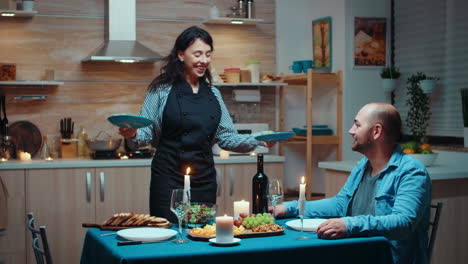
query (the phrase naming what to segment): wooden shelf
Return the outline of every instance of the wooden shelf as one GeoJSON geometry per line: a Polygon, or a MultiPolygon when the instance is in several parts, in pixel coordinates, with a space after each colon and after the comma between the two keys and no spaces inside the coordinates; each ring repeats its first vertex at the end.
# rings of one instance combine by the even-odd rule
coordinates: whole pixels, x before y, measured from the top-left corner
{"type": "MultiPolygon", "coordinates": [[[[283,81],[289,85],[307,85],[307,74],[293,74],[295,75],[284,76],[283,81]]],[[[313,73],[312,76],[313,81],[316,81],[322,83],[332,83],[337,81],[337,74],[335,73],[313,73]]]]}
{"type": "Polygon", "coordinates": [[[262,86],[266,87],[275,86],[280,86],[287,85],[287,83],[281,82],[268,82],[266,83],[213,83],[214,86],[219,86],[217,87],[226,86],[262,86]]]}
{"type": "Polygon", "coordinates": [[[260,22],[262,22],[265,20],[261,19],[255,19],[239,18],[231,17],[233,18],[227,17],[219,17],[221,18],[211,19],[206,20],[202,23],[209,24],[221,24],[240,25],[255,25],[260,22]]]}
{"type": "Polygon", "coordinates": [[[0,17],[3,18],[23,17],[32,17],[36,15],[37,13],[37,11],[31,11],[13,10],[0,10],[0,17]],[[12,14],[12,16],[8,15],[11,14],[12,14]]]}
{"type": "MultiPolygon", "coordinates": [[[[339,137],[337,136],[329,135],[323,136],[325,135],[313,135],[312,138],[312,144],[316,145],[335,144],[339,144],[340,142],[339,137]]],[[[294,136],[294,137],[288,140],[287,143],[302,143],[307,142],[307,137],[305,136],[294,136]]]]}
{"type": "MultiPolygon", "coordinates": [[[[286,143],[300,143],[306,145],[305,174],[307,199],[311,200],[312,186],[312,167],[313,145],[327,144],[336,145],[336,154],[337,160],[341,160],[342,156],[342,78],[342,72],[334,73],[316,73],[313,69],[309,69],[307,74],[297,74],[286,76],[282,80],[289,85],[305,86],[306,94],[305,102],[306,100],[306,126],[308,129],[306,136],[296,136],[285,142],[286,143]],[[336,135],[312,135],[311,130],[313,122],[312,105],[313,89],[316,85],[321,83],[334,84],[336,88],[336,118],[336,135]]],[[[288,86],[280,86],[280,131],[285,131],[284,119],[285,105],[284,107],[285,95],[285,89],[288,86]]],[[[280,145],[280,155],[283,155],[283,145],[280,145]]]]}
{"type": "Polygon", "coordinates": [[[24,81],[0,81],[0,86],[52,86],[63,85],[64,83],[65,82],[55,81],[32,81],[26,80],[24,81]]]}

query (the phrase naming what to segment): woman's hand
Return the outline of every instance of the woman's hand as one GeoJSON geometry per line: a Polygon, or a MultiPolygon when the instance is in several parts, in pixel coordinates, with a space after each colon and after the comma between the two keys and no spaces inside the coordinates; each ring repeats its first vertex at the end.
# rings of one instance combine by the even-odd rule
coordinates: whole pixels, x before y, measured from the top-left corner
{"type": "Polygon", "coordinates": [[[137,129],[127,128],[119,128],[119,134],[121,135],[125,138],[131,138],[135,136],[137,131],[137,129]]]}
{"type": "Polygon", "coordinates": [[[266,142],[262,141],[262,145],[265,147],[269,148],[273,147],[276,143],[277,142],[266,142]]]}

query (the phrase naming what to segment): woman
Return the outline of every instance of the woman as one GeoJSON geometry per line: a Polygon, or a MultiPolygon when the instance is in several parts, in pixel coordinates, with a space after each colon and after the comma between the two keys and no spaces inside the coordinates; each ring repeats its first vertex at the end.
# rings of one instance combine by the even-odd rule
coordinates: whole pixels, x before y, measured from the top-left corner
{"type": "Polygon", "coordinates": [[[183,188],[184,176],[187,167],[191,168],[190,176],[191,181],[192,201],[216,203],[216,194],[217,184],[212,149],[213,144],[218,143],[221,148],[238,152],[248,152],[261,145],[271,148],[272,144],[258,141],[250,135],[241,135],[234,129],[233,124],[220,93],[212,84],[212,77],[208,68],[213,50],[213,40],[208,32],[196,26],[192,26],[183,31],[178,37],[169,55],[164,59],[166,63],[161,69],[160,75],[155,78],[150,85],[141,110],[140,115],[153,120],[153,124],[148,127],[137,129],[120,128],[120,132],[133,147],[151,143],[158,149],[152,161],[151,174],[150,199],[150,215],[160,216],[176,222],[175,215],[169,210],[170,198],[172,189],[183,188]]]}

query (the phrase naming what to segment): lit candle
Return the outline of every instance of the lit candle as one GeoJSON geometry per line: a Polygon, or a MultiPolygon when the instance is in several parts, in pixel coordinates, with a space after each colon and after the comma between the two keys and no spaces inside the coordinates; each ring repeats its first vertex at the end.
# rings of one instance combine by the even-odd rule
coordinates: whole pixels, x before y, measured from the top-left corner
{"type": "Polygon", "coordinates": [[[234,201],[234,219],[238,219],[241,213],[242,214],[248,215],[250,214],[250,210],[249,205],[251,204],[247,201],[243,200],[239,201],[234,201]]]}
{"type": "Polygon", "coordinates": [[[221,243],[225,243],[232,242],[233,240],[233,217],[224,215],[225,216],[222,216],[216,217],[216,242],[221,243]]]}
{"type": "Polygon", "coordinates": [[[50,157],[45,158],[45,160],[51,162],[49,161],[53,161],[53,158],[49,156],[50,157]]]}
{"type": "Polygon", "coordinates": [[[129,159],[130,158],[126,155],[124,155],[119,158],[123,160],[125,159],[129,159]]]}
{"type": "Polygon", "coordinates": [[[1,162],[5,162],[9,160],[8,159],[2,158],[0,160],[1,162]]]}
{"type": "Polygon", "coordinates": [[[250,156],[256,156],[256,154],[257,153],[254,152],[250,153],[250,156]]]}
{"type": "Polygon", "coordinates": [[[30,153],[26,152],[19,152],[19,157],[21,161],[31,161],[31,157],[30,153]]]}
{"type": "Polygon", "coordinates": [[[220,152],[220,158],[225,159],[229,158],[230,155],[229,152],[230,151],[222,150],[220,152]]]}
{"type": "Polygon", "coordinates": [[[302,176],[301,182],[299,190],[300,191],[299,196],[300,201],[301,199],[305,199],[305,194],[306,184],[303,182],[305,182],[305,178],[306,177],[302,176]]]}
{"type": "Polygon", "coordinates": [[[184,189],[183,200],[184,202],[188,202],[189,201],[190,185],[190,174],[189,176],[190,171],[190,167],[187,167],[186,172],[186,174],[184,176],[184,189]]]}

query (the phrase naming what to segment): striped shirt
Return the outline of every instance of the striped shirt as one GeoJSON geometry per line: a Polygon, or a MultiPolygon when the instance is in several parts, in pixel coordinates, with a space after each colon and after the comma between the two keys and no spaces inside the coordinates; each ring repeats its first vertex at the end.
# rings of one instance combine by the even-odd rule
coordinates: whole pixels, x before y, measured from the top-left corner
{"type": "MultiPolygon", "coordinates": [[[[139,115],[145,117],[153,121],[152,125],[138,129],[136,136],[127,140],[130,147],[134,149],[151,143],[152,146],[157,147],[160,139],[162,127],[162,119],[165,106],[171,90],[173,86],[167,85],[149,91],[146,95],[139,115]]],[[[223,149],[241,153],[245,153],[254,150],[256,147],[261,145],[261,142],[255,139],[254,135],[244,134],[239,134],[234,127],[232,120],[222,98],[221,94],[218,89],[213,86],[212,85],[211,90],[217,99],[221,110],[221,116],[219,124],[211,145],[217,144],[223,149]]]]}

